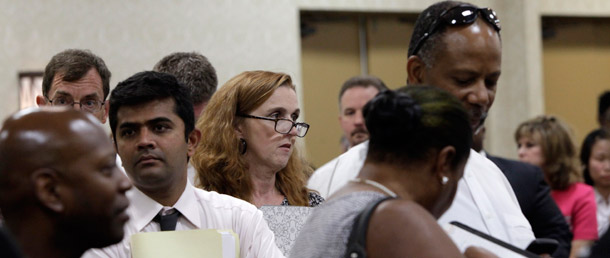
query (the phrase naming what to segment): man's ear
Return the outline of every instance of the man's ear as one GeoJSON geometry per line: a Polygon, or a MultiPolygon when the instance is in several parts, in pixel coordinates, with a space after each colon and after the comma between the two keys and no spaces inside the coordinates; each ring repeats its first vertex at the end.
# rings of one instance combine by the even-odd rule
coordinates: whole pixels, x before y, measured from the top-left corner
{"type": "Polygon", "coordinates": [[[42,168],[37,170],[32,173],[31,178],[34,188],[35,195],[42,205],[57,213],[63,212],[65,208],[60,196],[59,187],[59,177],[56,171],[48,168],[42,168]]]}
{"type": "Polygon", "coordinates": [[[440,183],[443,176],[447,177],[452,178],[452,164],[456,154],[456,149],[452,146],[446,146],[437,153],[437,157],[435,166],[436,170],[435,173],[439,180],[440,183]]]}
{"type": "Polygon", "coordinates": [[[104,124],[105,124],[108,116],[109,108],[109,100],[105,100],[107,101],[104,101],[103,110],[104,113],[102,117],[101,123],[104,124]]]}
{"type": "Polygon", "coordinates": [[[43,106],[47,105],[47,104],[46,100],[44,96],[38,95],[36,98],[36,102],[38,106],[43,106]]]}
{"type": "Polygon", "coordinates": [[[412,56],[408,58],[407,65],[407,84],[410,85],[419,85],[423,83],[426,66],[422,59],[419,56],[413,55],[412,56]]]}
{"type": "Polygon", "coordinates": [[[191,157],[194,155],[196,148],[201,138],[201,132],[197,129],[195,128],[189,135],[187,144],[188,146],[188,156],[191,157]]]}

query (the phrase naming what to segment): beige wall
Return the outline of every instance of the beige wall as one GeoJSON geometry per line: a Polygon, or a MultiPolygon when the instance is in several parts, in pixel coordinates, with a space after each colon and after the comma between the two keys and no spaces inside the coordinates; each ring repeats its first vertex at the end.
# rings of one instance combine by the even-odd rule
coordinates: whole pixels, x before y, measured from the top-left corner
{"type": "Polygon", "coordinates": [[[331,157],[337,156],[341,151],[339,141],[342,134],[338,121],[338,93],[344,79],[360,73],[358,37],[358,20],[352,16],[341,20],[314,24],[317,32],[302,40],[302,59],[303,85],[307,85],[303,88],[303,107],[307,112],[307,122],[312,126],[305,139],[307,146],[309,160],[315,167],[319,167],[331,157]]]}
{"type": "Polygon", "coordinates": [[[244,70],[264,69],[289,73],[301,87],[299,26],[297,6],[292,1],[204,0],[164,1],[160,0],[144,1],[96,1],[62,0],[46,1],[26,0],[22,1],[0,0],[0,78],[0,91],[4,99],[0,103],[0,119],[4,119],[18,108],[17,89],[17,72],[25,70],[41,70],[55,53],[67,48],[88,48],[103,58],[113,73],[111,85],[115,85],[120,81],[137,72],[150,69],[163,56],[176,51],[198,51],[207,56],[217,69],[220,84],[244,70]]]}
{"type": "MultiPolygon", "coordinates": [[[[57,0],[47,1],[26,0],[22,1],[0,0],[0,68],[0,93],[4,97],[0,104],[0,119],[4,119],[18,108],[17,72],[27,70],[41,70],[52,55],[66,48],[88,48],[104,58],[113,73],[112,86],[136,72],[148,69],[161,57],[173,51],[198,51],[209,57],[217,69],[221,84],[243,70],[262,69],[286,72],[293,76],[302,105],[304,97],[312,99],[301,91],[307,86],[307,80],[303,79],[301,45],[299,34],[299,10],[310,10],[406,13],[418,12],[435,1],[377,0],[245,0],[120,1],[116,0],[102,1],[57,0]]],[[[503,74],[500,80],[498,95],[488,122],[489,134],[486,144],[491,152],[505,156],[514,155],[513,142],[510,135],[518,123],[530,117],[544,112],[545,103],[542,73],[542,47],[539,22],[541,15],[567,15],[606,17],[610,16],[610,2],[603,0],[489,0],[472,2],[484,6],[491,6],[499,12],[503,28],[503,74]]],[[[334,128],[312,124],[312,130],[338,130],[338,125],[334,128]]],[[[305,119],[314,111],[303,108],[305,119]]],[[[371,60],[371,70],[381,61],[371,60]]],[[[336,108],[324,112],[336,114],[336,108]]],[[[391,63],[391,70],[401,66],[391,63]]]]}
{"type": "Polygon", "coordinates": [[[388,87],[393,88],[397,88],[406,85],[406,81],[407,75],[406,70],[407,48],[412,33],[415,20],[415,14],[398,16],[398,15],[387,14],[383,16],[379,15],[373,15],[368,20],[367,27],[367,31],[369,46],[368,50],[369,56],[368,61],[369,69],[369,73],[382,78],[388,87]]]}
{"type": "MultiPolygon", "coordinates": [[[[541,37],[541,15],[569,15],[602,17],[610,15],[610,4],[606,1],[571,1],[553,0],[543,1],[515,0],[507,1],[499,0],[497,1],[474,1],[479,5],[493,7],[499,14],[502,24],[503,56],[503,74],[500,79],[496,99],[487,122],[487,133],[485,147],[491,153],[502,156],[516,158],[516,154],[513,133],[518,124],[527,119],[543,113],[555,112],[551,105],[561,106],[565,100],[549,93],[547,70],[546,66],[543,73],[543,60],[550,58],[548,49],[543,54],[543,45],[541,37]]],[[[381,47],[382,43],[376,42],[376,37],[369,36],[369,59],[370,73],[381,77],[392,86],[404,85],[404,68],[406,45],[400,46],[400,40],[407,39],[411,30],[406,26],[393,28],[393,24],[383,20],[376,23],[383,24],[383,29],[376,28],[380,31],[402,31],[407,33],[398,35],[387,47],[381,47]]],[[[418,12],[431,2],[417,3],[413,2],[400,4],[395,1],[373,1],[378,4],[370,4],[368,9],[363,7],[360,0],[352,7],[337,6],[324,1],[314,3],[304,4],[306,10],[339,10],[373,12],[399,12],[403,13],[418,12]],[[393,6],[385,10],[383,3],[388,6],[393,6]]],[[[324,147],[308,143],[308,152],[313,153],[314,161],[331,159],[335,155],[322,158],[321,149],[338,149],[336,140],[341,131],[337,128],[331,140],[322,142],[324,147]]],[[[591,104],[590,98],[585,97],[590,93],[575,95],[573,90],[573,95],[591,104]]],[[[369,22],[369,35],[373,34],[372,27],[369,22]]],[[[577,127],[587,125],[577,121],[577,127]]],[[[310,86],[304,81],[305,91],[310,86]]],[[[600,65],[600,70],[608,66],[600,65]]],[[[329,119],[326,123],[333,122],[329,119]]]]}
{"type": "MultiPolygon", "coordinates": [[[[312,126],[306,140],[309,161],[317,168],[340,154],[342,150],[339,142],[342,132],[338,120],[339,111],[338,104],[338,94],[344,81],[353,76],[361,74],[360,62],[366,62],[360,59],[359,40],[359,14],[318,14],[318,17],[325,17],[323,21],[307,22],[316,32],[302,40],[302,59],[304,108],[308,113],[307,120],[312,126]]],[[[405,85],[406,73],[405,65],[406,51],[414,21],[401,22],[397,14],[375,15],[362,15],[366,17],[367,55],[368,74],[378,76],[391,88],[396,88],[405,85]]]]}
{"type": "Polygon", "coordinates": [[[593,129],[598,127],[597,118],[597,99],[599,94],[605,90],[610,90],[610,74],[608,70],[610,66],[610,19],[554,18],[552,26],[555,35],[544,41],[543,50],[544,77],[545,113],[557,115],[570,125],[574,132],[576,146],[580,146],[585,136],[593,129]]]}
{"type": "MultiPolygon", "coordinates": [[[[525,118],[534,113],[541,113],[543,105],[541,101],[542,93],[540,72],[540,51],[539,28],[532,29],[531,23],[539,25],[537,8],[531,9],[531,4],[525,0],[520,1],[480,1],[476,3],[482,6],[492,6],[499,14],[502,20],[503,32],[503,75],[500,79],[498,93],[487,123],[488,130],[486,144],[486,148],[495,155],[510,156],[514,153],[513,141],[511,136],[513,128],[525,118]],[[513,106],[516,100],[520,101],[521,105],[513,106]],[[527,100],[523,102],[523,96],[530,96],[527,100]]],[[[420,3],[421,6],[407,4],[393,9],[384,15],[384,10],[370,9],[380,14],[371,15],[367,28],[368,34],[369,73],[380,77],[391,87],[398,87],[405,84],[406,74],[406,51],[412,30],[413,22],[399,23],[394,13],[399,12],[409,14],[416,14],[430,3],[420,3]]],[[[335,155],[326,156],[329,150],[338,150],[338,138],[342,132],[338,129],[338,123],[334,132],[325,133],[333,136],[323,141],[307,139],[308,152],[314,165],[320,165],[320,160],[331,160],[335,155]]],[[[320,87],[317,85],[307,85],[308,74],[303,73],[305,91],[314,90],[309,87],[320,87]]],[[[306,58],[306,45],[303,44],[303,58],[306,58]]],[[[334,123],[330,119],[319,123],[323,124],[334,123]]],[[[368,11],[357,8],[351,8],[350,11],[368,11]]],[[[337,95],[336,91],[324,93],[337,95]]],[[[337,9],[332,7],[325,6],[320,8],[337,9]]],[[[325,65],[329,64],[324,60],[325,65]]]]}

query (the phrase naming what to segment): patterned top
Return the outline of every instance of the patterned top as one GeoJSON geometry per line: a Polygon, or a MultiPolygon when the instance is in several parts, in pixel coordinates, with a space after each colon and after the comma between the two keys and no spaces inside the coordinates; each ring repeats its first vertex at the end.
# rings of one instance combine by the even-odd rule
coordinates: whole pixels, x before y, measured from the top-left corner
{"type": "Polygon", "coordinates": [[[365,209],[368,204],[387,197],[387,196],[381,193],[372,191],[360,191],[347,194],[328,201],[313,210],[300,232],[291,249],[290,258],[339,258],[344,257],[350,233],[351,233],[356,216],[365,209]]]}
{"type": "MultiPolygon", "coordinates": [[[[309,194],[309,207],[315,207],[319,205],[323,202],[324,202],[324,198],[321,196],[316,192],[310,191],[309,194]]],[[[286,196],[281,204],[281,206],[290,206],[290,204],[287,199],[286,196]]]]}

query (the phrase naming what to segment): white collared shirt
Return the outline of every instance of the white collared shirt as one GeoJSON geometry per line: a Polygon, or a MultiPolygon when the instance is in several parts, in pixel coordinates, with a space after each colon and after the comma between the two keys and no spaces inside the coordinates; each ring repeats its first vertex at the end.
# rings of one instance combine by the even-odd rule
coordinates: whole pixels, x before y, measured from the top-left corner
{"type": "Polygon", "coordinates": [[[595,187],[595,195],[597,207],[597,215],[598,229],[598,233],[600,237],[605,233],[608,228],[610,224],[610,203],[606,201],[598,191],[595,187]]]}
{"type": "MultiPolygon", "coordinates": [[[[456,195],[451,206],[438,221],[442,226],[452,221],[457,221],[521,248],[526,248],[535,238],[529,223],[522,213],[515,195],[507,179],[495,164],[472,149],[464,171],[464,177],[459,181],[456,195]]],[[[368,140],[354,147],[314,172],[308,183],[308,187],[319,191],[325,199],[349,181],[357,176],[364,162],[368,148],[368,140]]],[[[458,246],[462,252],[468,246],[458,246]]]]}
{"type": "MultiPolygon", "coordinates": [[[[247,202],[230,196],[202,190],[194,187],[187,182],[184,192],[173,207],[181,213],[176,226],[176,230],[207,229],[231,229],[239,236],[240,252],[240,257],[284,257],[275,244],[273,234],[263,217],[262,212],[253,205],[247,202]]],[[[92,249],[85,253],[84,258],[95,257],[131,258],[130,241],[131,235],[141,232],[153,232],[160,231],[160,225],[152,220],[164,207],[134,187],[126,193],[131,203],[127,211],[130,219],[125,226],[125,235],[122,242],[102,249],[92,249]]]]}
{"type": "Polygon", "coordinates": [[[368,148],[368,140],[351,148],[346,152],[325,164],[316,170],[314,172],[308,181],[308,188],[318,191],[322,197],[326,199],[340,188],[344,186],[349,180],[356,178],[365,161],[368,148]]]}

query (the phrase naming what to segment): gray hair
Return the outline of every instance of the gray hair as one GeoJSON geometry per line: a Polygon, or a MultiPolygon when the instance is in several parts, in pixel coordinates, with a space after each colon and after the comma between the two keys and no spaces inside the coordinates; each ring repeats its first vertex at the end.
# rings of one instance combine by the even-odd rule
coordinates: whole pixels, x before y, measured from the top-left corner
{"type": "Polygon", "coordinates": [[[169,55],[160,60],[153,68],[154,71],[166,73],[170,74],[176,77],[180,83],[188,87],[192,98],[193,104],[199,104],[208,101],[216,90],[218,82],[215,69],[206,57],[196,52],[177,52],[169,55]]]}

